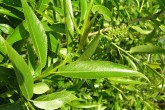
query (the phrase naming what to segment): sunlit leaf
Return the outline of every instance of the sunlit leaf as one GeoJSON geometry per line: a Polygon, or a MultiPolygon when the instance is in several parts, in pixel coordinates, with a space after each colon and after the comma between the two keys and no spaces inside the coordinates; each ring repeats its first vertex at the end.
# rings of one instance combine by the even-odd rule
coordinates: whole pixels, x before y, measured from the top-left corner
{"type": "Polygon", "coordinates": [[[165,31],[165,26],[164,25],[160,25],[159,27],[164,33],[165,31]]]}
{"type": "Polygon", "coordinates": [[[33,93],[36,94],[42,94],[48,91],[49,90],[49,86],[45,83],[41,82],[39,83],[35,83],[34,85],[34,89],[33,93]]]}
{"type": "Polygon", "coordinates": [[[163,54],[165,53],[165,49],[162,48],[157,46],[149,45],[142,45],[134,47],[133,46],[130,50],[130,53],[133,53],[131,54],[136,53],[147,53],[160,54],[160,53],[163,54]]]}
{"type": "Polygon", "coordinates": [[[56,92],[51,94],[43,95],[35,99],[33,102],[35,106],[42,109],[46,109],[50,110],[57,109],[65,105],[65,104],[70,102],[76,99],[77,98],[76,96],[71,93],[73,92],[64,91],[60,91],[62,92],[56,92]]]}
{"type": "Polygon", "coordinates": [[[44,66],[45,68],[47,57],[47,37],[45,33],[44,29],[41,23],[36,16],[33,11],[29,6],[25,0],[22,0],[22,4],[26,21],[30,35],[32,39],[35,49],[39,59],[39,67],[37,72],[37,74],[39,70],[39,75],[41,70],[44,66]]]}
{"type": "Polygon", "coordinates": [[[0,24],[0,30],[5,33],[8,34],[10,34],[14,31],[12,27],[6,24],[0,24]]]}
{"type": "Polygon", "coordinates": [[[137,71],[132,70],[122,65],[106,61],[76,61],[78,62],[71,63],[59,69],[60,70],[56,73],[59,75],[66,76],[64,77],[79,78],[87,78],[91,79],[100,78],[119,77],[123,77],[136,76],[142,77],[146,79],[147,79],[147,77],[141,73],[137,71]]]}
{"type": "Polygon", "coordinates": [[[138,26],[131,26],[131,28],[142,34],[148,34],[152,32],[152,30],[145,30],[138,26]]]}

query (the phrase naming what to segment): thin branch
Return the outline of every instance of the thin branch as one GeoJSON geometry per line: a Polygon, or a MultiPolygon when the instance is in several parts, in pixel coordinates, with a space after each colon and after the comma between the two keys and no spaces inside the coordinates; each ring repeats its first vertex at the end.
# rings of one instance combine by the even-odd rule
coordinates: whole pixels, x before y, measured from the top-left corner
{"type": "Polygon", "coordinates": [[[106,32],[113,29],[112,27],[108,27],[104,28],[98,31],[91,33],[88,34],[88,36],[90,36],[97,35],[100,31],[100,33],[105,32],[106,32]]]}
{"type": "MultiPolygon", "coordinates": [[[[161,11],[152,15],[150,15],[146,17],[142,17],[142,18],[136,18],[136,19],[134,19],[128,23],[126,22],[126,23],[124,23],[124,24],[133,24],[133,23],[140,22],[140,21],[150,20],[158,17],[158,16],[163,15],[165,14],[165,11],[161,11]]],[[[107,27],[102,29],[100,31],[93,32],[88,34],[88,37],[94,36],[94,35],[97,35],[100,32],[102,33],[102,32],[106,32],[109,31],[113,29],[113,27],[107,27]]],[[[123,23],[122,23],[123,24],[123,23]]]]}
{"type": "Polygon", "coordinates": [[[131,20],[129,24],[131,24],[141,21],[150,20],[156,18],[161,15],[165,14],[165,11],[161,11],[152,15],[150,15],[146,17],[139,18],[133,19],[132,22],[131,20]]]}

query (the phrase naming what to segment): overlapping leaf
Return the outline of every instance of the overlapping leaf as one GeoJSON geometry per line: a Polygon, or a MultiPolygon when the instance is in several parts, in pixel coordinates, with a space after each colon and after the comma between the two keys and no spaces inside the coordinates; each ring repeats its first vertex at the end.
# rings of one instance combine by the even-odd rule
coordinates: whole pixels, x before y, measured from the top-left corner
{"type": "Polygon", "coordinates": [[[33,42],[35,49],[39,59],[39,66],[38,71],[40,72],[42,68],[46,65],[47,55],[47,37],[45,33],[44,29],[41,23],[37,17],[34,13],[32,9],[29,6],[25,0],[22,0],[22,4],[24,12],[25,17],[29,32],[33,42]]]}
{"type": "Polygon", "coordinates": [[[14,49],[1,37],[0,36],[0,40],[1,46],[2,44],[4,48],[2,48],[6,50],[6,53],[13,64],[17,78],[18,83],[22,93],[25,98],[29,100],[29,98],[30,100],[33,94],[33,78],[29,68],[26,63],[24,59],[14,50],[16,49],[14,49]]]}
{"type": "Polygon", "coordinates": [[[87,47],[83,54],[82,54],[78,60],[83,60],[81,61],[85,60],[88,60],[92,55],[95,51],[98,45],[101,35],[99,35],[95,37],[87,47]]]}

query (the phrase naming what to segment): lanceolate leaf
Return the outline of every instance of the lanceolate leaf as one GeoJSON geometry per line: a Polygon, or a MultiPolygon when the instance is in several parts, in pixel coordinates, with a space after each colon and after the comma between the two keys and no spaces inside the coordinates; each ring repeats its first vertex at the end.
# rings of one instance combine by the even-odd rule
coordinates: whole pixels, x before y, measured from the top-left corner
{"type": "Polygon", "coordinates": [[[92,55],[95,51],[98,45],[101,35],[99,35],[95,37],[92,41],[87,47],[83,54],[82,54],[78,60],[88,60],[92,55]]]}
{"type": "Polygon", "coordinates": [[[97,12],[103,15],[105,20],[110,21],[111,19],[111,14],[110,10],[106,7],[102,5],[94,5],[92,9],[92,10],[94,13],[97,12]]]}
{"type": "Polygon", "coordinates": [[[63,91],[61,92],[57,92],[50,94],[44,95],[39,97],[33,101],[34,105],[39,108],[43,109],[52,110],[57,109],[65,105],[65,104],[70,102],[76,99],[77,98],[76,96],[71,93],[73,92],[63,91]]]}
{"type": "Polygon", "coordinates": [[[83,47],[85,44],[89,33],[92,26],[93,25],[98,13],[96,13],[90,22],[89,20],[88,23],[84,29],[82,33],[81,39],[80,40],[79,49],[83,49],[83,47]]]}
{"type": "Polygon", "coordinates": [[[29,36],[29,34],[27,30],[27,25],[24,20],[20,25],[18,25],[12,34],[7,37],[7,42],[10,44],[14,44],[14,43],[23,39],[29,36]]]}
{"type": "Polygon", "coordinates": [[[87,37],[94,22],[96,18],[97,14],[95,14],[95,15],[92,19],[91,21],[90,19],[91,9],[92,9],[94,2],[94,0],[91,0],[86,12],[83,26],[81,30],[80,36],[81,34],[80,39],[79,48],[80,50],[84,48],[83,47],[86,41],[87,37]]]}
{"type": "Polygon", "coordinates": [[[64,8],[65,12],[64,10],[65,14],[66,21],[65,25],[66,23],[66,29],[65,27],[66,31],[67,43],[67,51],[70,52],[71,52],[72,48],[72,39],[74,35],[74,25],[72,20],[73,16],[73,12],[72,7],[71,0],[64,0],[64,8]]]}
{"type": "Polygon", "coordinates": [[[20,88],[23,95],[26,99],[30,100],[33,94],[33,78],[29,68],[28,67],[25,61],[11,46],[1,37],[0,36],[0,41],[4,43],[3,44],[7,53],[9,58],[13,64],[15,71],[18,83],[20,88]]]}
{"type": "Polygon", "coordinates": [[[60,70],[56,73],[59,75],[60,75],[73,78],[101,78],[118,77],[122,77],[137,76],[142,77],[146,79],[147,79],[147,77],[141,73],[137,71],[132,70],[122,65],[106,61],[79,61],[72,63],[65,66],[59,69],[60,70]]]}
{"type": "Polygon", "coordinates": [[[7,34],[11,34],[13,32],[13,28],[9,25],[5,24],[0,24],[0,30],[5,33],[7,34]]]}
{"type": "Polygon", "coordinates": [[[131,26],[131,28],[142,34],[148,34],[152,32],[152,30],[145,30],[138,26],[131,26]]]}
{"type": "Polygon", "coordinates": [[[42,12],[43,11],[44,11],[46,7],[47,7],[49,2],[51,1],[49,0],[39,0],[39,5],[38,10],[42,12]]]}
{"type": "Polygon", "coordinates": [[[161,54],[159,53],[164,54],[165,53],[165,49],[162,48],[157,46],[149,45],[139,45],[141,46],[137,46],[130,49],[130,53],[148,53],[161,54]]]}
{"type": "Polygon", "coordinates": [[[87,0],[80,0],[81,12],[81,16],[80,20],[83,21],[85,18],[85,16],[87,12],[87,0]]]}
{"type": "Polygon", "coordinates": [[[24,12],[25,17],[29,32],[33,42],[36,52],[39,58],[39,70],[40,70],[46,65],[47,55],[47,37],[45,33],[44,29],[41,23],[36,16],[32,10],[27,3],[26,0],[22,0],[22,4],[24,12]]]}

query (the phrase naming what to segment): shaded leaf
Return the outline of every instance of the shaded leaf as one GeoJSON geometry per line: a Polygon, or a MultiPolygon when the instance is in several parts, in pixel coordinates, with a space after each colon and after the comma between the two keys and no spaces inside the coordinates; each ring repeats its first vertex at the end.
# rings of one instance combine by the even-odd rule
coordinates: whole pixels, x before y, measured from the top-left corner
{"type": "Polygon", "coordinates": [[[156,33],[156,29],[153,29],[152,32],[147,35],[144,41],[145,42],[150,42],[154,37],[156,33]]]}
{"type": "Polygon", "coordinates": [[[17,7],[21,7],[21,0],[0,0],[0,3],[4,3],[4,4],[17,7]]]}
{"type": "Polygon", "coordinates": [[[14,84],[14,81],[13,81],[15,77],[14,72],[13,70],[8,68],[0,67],[0,82],[10,84],[14,84]]]}
{"type": "Polygon", "coordinates": [[[149,45],[142,45],[134,47],[133,46],[130,50],[130,53],[133,53],[131,54],[136,53],[148,53],[161,54],[159,53],[164,54],[165,53],[165,49],[162,48],[157,46],[149,45]]]}
{"type": "Polygon", "coordinates": [[[124,77],[135,76],[139,76],[144,78],[147,79],[147,77],[141,73],[137,71],[132,70],[120,64],[118,64],[106,61],[76,61],[78,62],[71,63],[59,69],[60,70],[56,73],[59,75],[61,75],[66,77],[77,78],[91,78],[89,79],[101,78],[118,77],[124,77]]]}
{"type": "Polygon", "coordinates": [[[87,47],[83,54],[82,54],[78,60],[88,60],[92,55],[95,51],[98,45],[101,35],[97,35],[99,36],[95,36],[95,37],[87,47]]]}
{"type": "Polygon", "coordinates": [[[111,19],[111,14],[110,10],[106,7],[102,5],[94,5],[92,9],[92,10],[95,14],[97,12],[103,15],[105,20],[110,21],[111,19]]]}
{"type": "Polygon", "coordinates": [[[31,99],[31,98],[33,95],[33,78],[29,68],[26,63],[24,59],[5,41],[2,37],[0,37],[0,41],[4,43],[3,44],[5,48],[4,48],[6,51],[9,58],[13,64],[15,71],[18,83],[20,88],[23,95],[27,100],[31,99]]]}
{"type": "Polygon", "coordinates": [[[21,23],[21,24],[17,26],[13,33],[7,37],[7,42],[12,45],[13,44],[16,42],[28,37],[29,35],[28,31],[27,30],[27,24],[24,22],[21,23]]]}
{"type": "Polygon", "coordinates": [[[51,1],[49,0],[39,0],[39,3],[38,10],[42,12],[43,11],[44,11],[46,7],[47,7],[49,2],[51,1]]]}
{"type": "MultiPolygon", "coordinates": [[[[58,53],[59,51],[60,45],[60,41],[59,40],[55,38],[56,37],[51,34],[49,34],[48,41],[48,46],[51,51],[55,53],[58,53]]],[[[57,33],[56,36],[59,36],[57,33]]]]}
{"type": "Polygon", "coordinates": [[[0,14],[11,16],[11,17],[16,18],[22,20],[22,18],[19,18],[21,17],[14,14],[9,10],[1,8],[0,10],[0,14]]]}
{"type": "Polygon", "coordinates": [[[131,26],[131,28],[142,34],[148,34],[152,32],[152,30],[145,30],[141,28],[138,26],[131,26]]]}
{"type": "Polygon", "coordinates": [[[60,91],[62,92],[56,92],[51,94],[43,95],[35,99],[33,102],[36,107],[43,109],[50,109],[48,110],[52,109],[50,110],[54,109],[57,109],[65,105],[65,104],[70,102],[76,99],[77,98],[76,96],[71,93],[73,92],[64,91],[60,91]]]}
{"type": "Polygon", "coordinates": [[[49,27],[56,32],[57,32],[65,34],[65,24],[54,24],[49,27]]]}
{"type": "Polygon", "coordinates": [[[24,103],[19,100],[14,103],[7,104],[1,105],[0,106],[0,110],[27,110],[27,109],[24,103]]]}

